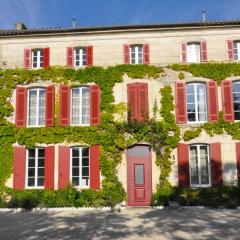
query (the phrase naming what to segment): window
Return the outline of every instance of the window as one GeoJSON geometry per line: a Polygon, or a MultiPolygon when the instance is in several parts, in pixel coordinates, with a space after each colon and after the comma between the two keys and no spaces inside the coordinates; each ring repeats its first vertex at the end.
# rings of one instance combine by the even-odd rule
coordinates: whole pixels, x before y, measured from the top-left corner
{"type": "Polygon", "coordinates": [[[240,60],[240,41],[234,41],[233,44],[234,58],[234,60],[240,60]]]}
{"type": "Polygon", "coordinates": [[[26,180],[27,186],[25,187],[32,188],[40,188],[44,187],[44,168],[45,152],[44,148],[34,148],[32,149],[28,149],[27,154],[27,169],[26,173],[27,182],[26,180]]]}
{"type": "Polygon", "coordinates": [[[196,63],[200,62],[201,59],[200,54],[200,43],[188,43],[187,46],[187,62],[192,63],[196,63]]]}
{"type": "Polygon", "coordinates": [[[233,97],[234,113],[234,120],[240,120],[240,82],[233,82],[232,86],[233,92],[233,97]]]}
{"type": "Polygon", "coordinates": [[[45,126],[45,97],[46,93],[45,89],[40,88],[36,88],[34,89],[29,89],[28,92],[28,118],[27,120],[28,126],[34,127],[39,126],[45,126]]]}
{"type": "Polygon", "coordinates": [[[75,49],[74,50],[74,65],[75,67],[79,67],[86,66],[87,64],[87,60],[86,55],[87,57],[86,48],[77,48],[75,49]]]}
{"type": "Polygon", "coordinates": [[[189,83],[191,84],[187,84],[186,90],[187,94],[187,112],[188,122],[198,122],[196,123],[206,122],[207,120],[207,109],[206,90],[206,84],[202,83],[189,83]]]}
{"type": "Polygon", "coordinates": [[[72,95],[71,104],[71,124],[74,125],[89,125],[90,123],[90,91],[89,87],[77,87],[71,89],[71,97],[72,95]]]}
{"type": "Polygon", "coordinates": [[[210,186],[210,168],[209,153],[209,149],[208,145],[191,145],[189,146],[190,156],[190,180],[191,186],[210,186]]]}
{"type": "Polygon", "coordinates": [[[73,185],[73,186],[85,188],[83,187],[89,187],[90,183],[89,182],[89,175],[90,177],[89,168],[89,148],[85,147],[75,147],[71,148],[71,181],[73,185]]]}
{"type": "Polygon", "coordinates": [[[130,57],[131,61],[131,64],[143,64],[143,46],[141,45],[132,45],[131,47],[130,45],[130,49],[131,59],[130,57]]]}
{"type": "Polygon", "coordinates": [[[43,66],[43,49],[35,49],[37,50],[32,50],[32,68],[42,68],[43,66]]]}

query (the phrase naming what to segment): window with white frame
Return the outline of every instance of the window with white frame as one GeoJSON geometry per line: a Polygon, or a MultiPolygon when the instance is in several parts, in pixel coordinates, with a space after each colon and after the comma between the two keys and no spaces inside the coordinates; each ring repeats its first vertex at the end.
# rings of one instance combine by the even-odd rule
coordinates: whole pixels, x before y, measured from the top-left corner
{"type": "Polygon", "coordinates": [[[240,60],[240,41],[234,41],[233,44],[234,58],[234,60],[240,60]]]}
{"type": "Polygon", "coordinates": [[[87,62],[87,58],[86,49],[85,47],[81,48],[75,48],[74,51],[74,65],[75,67],[79,67],[86,66],[87,62]]]}
{"type": "Polygon", "coordinates": [[[32,50],[32,68],[42,68],[43,66],[43,49],[34,49],[36,50],[32,50]]]}
{"type": "Polygon", "coordinates": [[[71,181],[73,186],[84,188],[89,187],[90,184],[89,179],[90,174],[89,167],[89,148],[85,147],[75,147],[71,148],[71,181]]]}
{"type": "Polygon", "coordinates": [[[200,54],[200,43],[192,42],[194,43],[187,43],[187,62],[192,63],[196,63],[200,62],[201,59],[200,54]]]}
{"type": "Polygon", "coordinates": [[[130,54],[131,64],[143,64],[143,45],[134,45],[130,46],[130,54]]]}
{"type": "Polygon", "coordinates": [[[233,98],[234,114],[234,119],[236,120],[240,120],[240,82],[233,82],[232,87],[233,94],[233,98]]]}
{"type": "Polygon", "coordinates": [[[190,83],[186,85],[187,112],[188,122],[194,122],[199,123],[206,122],[207,120],[207,103],[206,88],[206,84],[202,83],[190,83]]]}
{"type": "Polygon", "coordinates": [[[196,145],[191,145],[189,146],[190,158],[190,180],[191,186],[201,186],[209,186],[211,185],[210,170],[209,150],[209,145],[204,145],[198,144],[196,145]]]}
{"type": "Polygon", "coordinates": [[[45,156],[45,152],[44,148],[33,148],[27,150],[27,162],[26,167],[27,165],[26,174],[26,187],[29,188],[40,188],[44,187],[44,166],[45,156]]]}
{"type": "Polygon", "coordinates": [[[89,125],[90,123],[90,88],[88,87],[75,87],[71,89],[71,125],[89,125]]]}
{"type": "Polygon", "coordinates": [[[34,88],[32,89],[28,89],[28,105],[27,109],[28,109],[27,121],[27,125],[30,127],[34,127],[45,126],[45,100],[46,90],[43,88],[34,88]]]}

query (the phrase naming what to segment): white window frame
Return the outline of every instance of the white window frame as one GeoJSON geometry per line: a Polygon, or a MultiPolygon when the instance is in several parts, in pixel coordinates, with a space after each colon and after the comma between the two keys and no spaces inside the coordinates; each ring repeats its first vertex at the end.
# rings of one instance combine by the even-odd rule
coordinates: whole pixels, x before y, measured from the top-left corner
{"type": "Polygon", "coordinates": [[[32,62],[31,66],[32,64],[32,69],[36,69],[43,68],[43,66],[42,67],[41,64],[42,62],[42,66],[43,64],[43,60],[44,62],[43,55],[43,49],[33,49],[31,52],[32,58],[32,62]],[[35,67],[33,66],[34,60],[34,53],[37,52],[37,67],[35,67]],[[41,57],[42,57],[42,61],[41,62],[41,57]],[[41,54],[42,52],[42,55],[41,54]]]}
{"type": "Polygon", "coordinates": [[[186,48],[187,46],[187,62],[190,63],[200,63],[201,61],[201,46],[200,42],[188,42],[186,48]],[[190,52],[189,49],[191,45],[192,51],[191,49],[191,54],[193,54],[194,52],[195,56],[191,56],[191,58],[188,56],[190,56],[190,52]],[[199,52],[198,56],[196,53],[197,51],[197,47],[199,47],[199,52]],[[190,60],[193,59],[195,60],[190,60]]]}
{"type": "Polygon", "coordinates": [[[143,62],[144,58],[144,54],[143,45],[139,44],[137,45],[130,45],[130,63],[134,65],[138,64],[142,64],[145,62],[143,62]],[[142,50],[142,62],[140,63],[139,60],[140,60],[139,57],[139,48],[143,49],[142,50]],[[132,55],[132,51],[133,47],[135,50],[135,56],[134,60],[135,58],[135,63],[133,63],[132,58],[133,60],[132,55]]]}
{"type": "Polygon", "coordinates": [[[233,57],[234,61],[239,61],[240,59],[240,41],[233,41],[233,57]],[[237,47],[235,47],[236,44],[237,47]],[[237,54],[234,53],[237,52],[237,54]],[[236,60],[235,58],[236,56],[236,60]]]}
{"type": "Polygon", "coordinates": [[[78,86],[80,87],[75,87],[71,88],[70,95],[70,120],[71,126],[90,126],[90,96],[91,98],[90,93],[90,87],[88,86],[78,86]],[[80,124],[73,124],[72,121],[73,117],[72,116],[72,90],[77,88],[81,89],[80,94],[81,103],[80,112],[80,124]],[[89,123],[87,124],[83,124],[82,121],[82,91],[84,88],[87,89],[89,89],[89,123]]]}
{"type": "Polygon", "coordinates": [[[89,182],[88,186],[74,185],[73,187],[77,188],[78,189],[89,189],[90,187],[90,178],[91,174],[90,169],[90,149],[89,147],[79,146],[74,146],[70,148],[70,181],[73,186],[72,181],[72,154],[73,148],[77,148],[81,149],[81,151],[79,151],[79,160],[80,158],[79,165],[79,183],[81,183],[82,178],[82,148],[88,148],[89,150],[89,182]]]}
{"type": "MultiPolygon", "coordinates": [[[[187,85],[194,85],[194,91],[195,107],[195,114],[196,120],[194,121],[188,121],[188,117],[187,104],[188,103],[187,100],[187,90],[186,93],[186,105],[187,119],[187,123],[190,124],[200,124],[208,122],[208,108],[207,99],[208,101],[207,96],[207,90],[206,83],[199,83],[201,82],[195,83],[191,82],[186,84],[187,85]],[[206,121],[199,121],[198,112],[199,114],[198,109],[197,92],[197,85],[205,85],[206,92],[205,96],[206,108],[206,121]]],[[[186,87],[187,89],[187,86],[186,87]]]]}
{"type": "Polygon", "coordinates": [[[46,88],[41,87],[37,87],[35,88],[31,88],[27,89],[27,127],[45,127],[46,125],[46,113],[45,116],[45,124],[41,125],[39,123],[39,91],[41,90],[45,90],[45,113],[46,111],[46,88]],[[29,98],[30,94],[28,93],[32,90],[37,90],[37,117],[36,115],[37,120],[37,124],[33,125],[29,125],[29,98]]]}
{"type": "Polygon", "coordinates": [[[212,185],[211,182],[211,171],[210,156],[209,145],[207,144],[192,144],[188,146],[189,156],[189,167],[190,185],[192,187],[210,187],[212,185]],[[201,175],[200,158],[200,147],[202,146],[207,147],[208,165],[209,180],[209,184],[201,184],[201,175]],[[191,181],[191,154],[190,147],[192,146],[196,146],[197,148],[197,158],[198,164],[197,162],[198,174],[198,180],[199,184],[192,184],[191,181]]]}
{"type": "Polygon", "coordinates": [[[74,67],[78,68],[83,67],[87,65],[87,49],[86,47],[81,47],[77,48],[74,48],[74,67]],[[79,66],[76,65],[77,59],[76,61],[76,57],[77,53],[76,55],[76,50],[79,50],[79,66]],[[84,56],[83,52],[83,48],[86,52],[85,54],[86,58],[86,62],[84,65],[83,62],[83,54],[84,56]]]}
{"type": "MultiPolygon", "coordinates": [[[[45,174],[44,177],[44,185],[42,186],[37,186],[38,175],[37,170],[38,172],[38,150],[41,149],[45,149],[42,147],[37,147],[39,148],[35,148],[35,169],[34,178],[35,182],[34,186],[28,186],[28,173],[29,157],[29,149],[27,149],[26,154],[26,161],[25,174],[26,172],[25,177],[25,188],[28,189],[44,189],[45,181],[45,174]]],[[[44,153],[44,173],[45,171],[45,151],[44,153]]]]}
{"type": "MultiPolygon", "coordinates": [[[[232,85],[232,99],[233,113],[234,121],[236,122],[240,122],[240,119],[235,119],[235,113],[236,111],[234,109],[234,103],[238,101],[234,101],[234,93],[240,93],[240,92],[234,92],[233,87],[232,85]]],[[[233,81],[232,84],[233,85],[237,83],[240,85],[240,81],[238,79],[237,81],[233,81]]]]}

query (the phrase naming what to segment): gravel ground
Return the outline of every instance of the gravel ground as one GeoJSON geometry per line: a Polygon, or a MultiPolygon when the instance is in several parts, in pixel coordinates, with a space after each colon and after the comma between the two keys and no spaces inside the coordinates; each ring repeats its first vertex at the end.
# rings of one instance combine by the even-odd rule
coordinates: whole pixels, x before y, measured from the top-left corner
{"type": "Polygon", "coordinates": [[[27,239],[44,239],[48,240],[53,239],[98,239],[127,239],[132,240],[145,239],[152,240],[156,239],[161,240],[170,240],[175,239],[179,240],[218,239],[231,240],[240,239],[240,210],[235,210],[195,209],[177,209],[179,210],[169,209],[133,208],[127,208],[119,213],[115,213],[96,211],[90,211],[76,212],[72,211],[46,212],[22,212],[14,213],[8,212],[4,213],[0,212],[0,240],[27,239]]]}

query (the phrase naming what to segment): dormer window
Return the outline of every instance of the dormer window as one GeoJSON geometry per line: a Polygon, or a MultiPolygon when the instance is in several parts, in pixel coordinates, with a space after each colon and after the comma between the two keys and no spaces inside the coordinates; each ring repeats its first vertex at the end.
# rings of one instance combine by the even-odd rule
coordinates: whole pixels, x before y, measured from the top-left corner
{"type": "Polygon", "coordinates": [[[75,48],[74,51],[74,65],[75,67],[79,67],[86,66],[87,64],[87,54],[86,47],[82,47],[84,48],[75,48]]]}
{"type": "Polygon", "coordinates": [[[32,68],[42,68],[43,66],[43,49],[39,49],[35,50],[32,50],[32,68]]]}
{"type": "Polygon", "coordinates": [[[130,54],[131,64],[143,64],[143,45],[134,45],[130,46],[130,54]]]}

